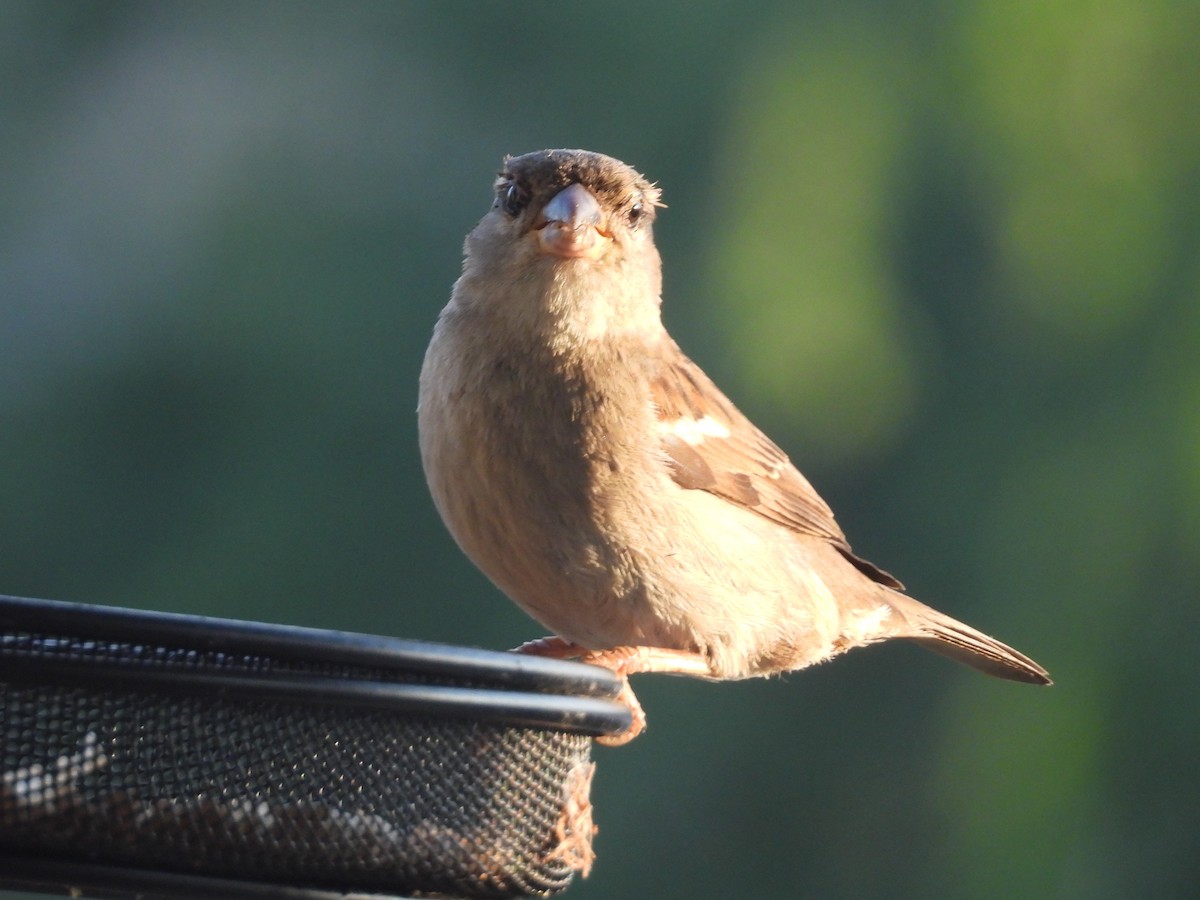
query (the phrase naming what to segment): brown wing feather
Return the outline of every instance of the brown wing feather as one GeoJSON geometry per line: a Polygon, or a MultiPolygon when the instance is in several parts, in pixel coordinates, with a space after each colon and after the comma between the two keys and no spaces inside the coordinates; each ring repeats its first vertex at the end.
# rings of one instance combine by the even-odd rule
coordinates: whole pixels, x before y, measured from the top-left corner
{"type": "Polygon", "coordinates": [[[654,354],[649,358],[652,395],[662,430],[662,447],[670,462],[673,478],[681,487],[707,491],[797,532],[828,540],[853,564],[871,578],[887,586],[902,589],[901,583],[888,573],[854,555],[829,506],[776,444],[754,426],[695,364],[675,346],[674,353],[654,354]]]}

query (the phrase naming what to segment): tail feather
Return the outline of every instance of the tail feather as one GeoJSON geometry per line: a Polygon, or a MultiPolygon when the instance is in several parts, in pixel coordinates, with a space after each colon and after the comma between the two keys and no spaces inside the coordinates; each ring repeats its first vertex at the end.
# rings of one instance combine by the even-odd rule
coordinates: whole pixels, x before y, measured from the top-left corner
{"type": "Polygon", "coordinates": [[[967,625],[941,613],[905,595],[896,594],[888,600],[912,627],[912,633],[899,635],[933,651],[992,676],[1025,683],[1044,685],[1053,684],[1048,672],[1031,658],[967,625]]]}

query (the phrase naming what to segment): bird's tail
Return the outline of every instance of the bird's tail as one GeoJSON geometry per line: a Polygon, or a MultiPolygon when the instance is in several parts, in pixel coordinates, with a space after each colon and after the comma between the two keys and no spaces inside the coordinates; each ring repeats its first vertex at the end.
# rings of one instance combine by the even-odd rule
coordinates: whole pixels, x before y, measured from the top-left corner
{"type": "Polygon", "coordinates": [[[911,631],[897,636],[911,640],[930,650],[995,677],[1032,684],[1048,685],[1052,682],[1046,670],[1029,657],[967,625],[935,610],[906,595],[889,591],[888,603],[909,623],[911,631]]]}

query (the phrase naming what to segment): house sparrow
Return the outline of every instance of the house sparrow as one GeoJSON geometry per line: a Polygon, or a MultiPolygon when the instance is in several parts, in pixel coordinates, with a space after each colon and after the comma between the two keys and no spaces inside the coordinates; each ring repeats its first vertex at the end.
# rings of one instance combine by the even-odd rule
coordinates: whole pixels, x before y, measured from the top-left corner
{"type": "MultiPolygon", "coordinates": [[[[905,595],[895,577],[854,554],[828,506],[782,451],[744,416],[670,338],[660,319],[661,265],[651,232],[661,192],[634,169],[614,158],[582,150],[547,150],[507,159],[494,185],[493,206],[466,239],[463,271],[436,325],[420,377],[419,424],[422,461],[435,505],[462,550],[512,600],[556,635],[519,649],[607,665],[622,675],[654,670],[714,679],[739,679],[801,669],[858,646],[903,637],[999,678],[1049,685],[1048,672],[1023,654],[905,595]]],[[[635,721],[630,738],[645,720],[629,691],[635,721]]]]}

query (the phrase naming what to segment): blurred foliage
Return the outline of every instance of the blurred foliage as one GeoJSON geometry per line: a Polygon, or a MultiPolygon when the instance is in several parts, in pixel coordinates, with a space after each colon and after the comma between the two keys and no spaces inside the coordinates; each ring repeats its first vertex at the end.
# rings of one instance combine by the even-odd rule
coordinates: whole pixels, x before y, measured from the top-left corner
{"type": "Polygon", "coordinates": [[[652,730],[626,750],[597,752],[598,867],[570,896],[1186,897],[1199,881],[1194,653],[1200,576],[1200,119],[1200,5],[1151,0],[686,4],[118,3],[2,0],[0,25],[0,592],[350,629],[503,648],[540,632],[471,568],[446,535],[426,495],[415,450],[415,380],[431,325],[457,273],[461,238],[485,209],[491,174],[503,155],[549,146],[585,146],[624,158],[664,186],[665,318],[683,345],[793,457],[829,498],[858,549],[900,575],[916,595],[1001,637],[1048,665],[1059,684],[1044,692],[990,681],[908,648],[887,646],[777,681],[716,685],[646,677],[638,684],[652,730]]]}

